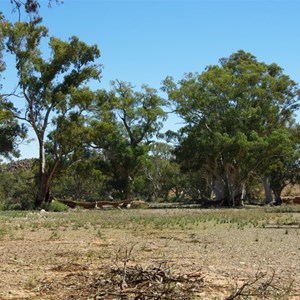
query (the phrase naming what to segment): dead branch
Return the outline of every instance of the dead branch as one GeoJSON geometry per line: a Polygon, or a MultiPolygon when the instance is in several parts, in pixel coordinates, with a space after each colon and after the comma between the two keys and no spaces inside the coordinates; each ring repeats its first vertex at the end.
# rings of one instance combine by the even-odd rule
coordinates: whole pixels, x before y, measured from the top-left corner
{"type": "Polygon", "coordinates": [[[267,296],[274,295],[278,296],[279,295],[286,295],[291,288],[292,282],[288,288],[281,287],[279,283],[276,281],[275,270],[271,269],[271,273],[267,271],[263,272],[257,271],[254,277],[249,279],[243,283],[240,287],[237,286],[235,290],[231,295],[224,299],[227,300],[240,299],[249,299],[249,297],[256,297],[264,299],[267,296]]]}
{"type": "Polygon", "coordinates": [[[95,209],[114,208],[122,209],[125,208],[130,208],[131,203],[132,201],[127,200],[115,202],[111,201],[96,201],[92,202],[76,201],[71,200],[55,199],[56,198],[52,199],[60,202],[70,207],[70,208],[81,207],[87,209],[95,209]]]}
{"type": "Polygon", "coordinates": [[[163,299],[167,300],[176,299],[192,299],[196,292],[200,290],[204,283],[202,273],[198,271],[191,274],[174,274],[168,262],[163,262],[158,264],[149,266],[145,268],[139,265],[133,266],[129,266],[127,263],[120,267],[117,266],[106,272],[106,278],[101,280],[101,286],[98,286],[98,293],[94,297],[94,299],[109,299],[110,296],[117,296],[121,299],[163,299]],[[124,281],[127,284],[124,286],[124,281]]]}

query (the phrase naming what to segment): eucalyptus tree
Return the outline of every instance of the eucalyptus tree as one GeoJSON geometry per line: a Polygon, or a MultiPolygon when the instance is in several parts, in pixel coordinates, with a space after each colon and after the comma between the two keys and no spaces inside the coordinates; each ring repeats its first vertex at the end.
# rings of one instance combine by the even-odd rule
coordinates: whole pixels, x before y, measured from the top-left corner
{"type": "Polygon", "coordinates": [[[91,141],[90,146],[97,150],[99,154],[97,165],[100,170],[110,178],[109,182],[112,188],[117,191],[119,197],[126,198],[131,198],[136,175],[142,171],[142,162],[148,154],[150,145],[158,134],[163,125],[166,115],[163,109],[166,101],[157,95],[157,91],[145,85],[142,86],[141,91],[135,91],[134,87],[129,83],[116,81],[112,83],[112,90],[108,92],[104,91],[98,91],[97,100],[95,104],[93,115],[90,121],[90,132],[87,138],[91,141]]]}
{"type": "Polygon", "coordinates": [[[5,36],[5,32],[4,30],[7,25],[4,18],[0,13],[0,27],[1,25],[0,34],[0,156],[8,158],[12,156],[18,156],[19,152],[18,151],[18,144],[25,138],[26,134],[26,129],[23,125],[18,123],[13,117],[10,111],[6,107],[2,105],[3,103],[3,98],[5,95],[1,93],[2,91],[2,81],[3,79],[1,75],[5,68],[5,63],[3,60],[4,42],[5,36]]]}
{"type": "Polygon", "coordinates": [[[179,199],[182,188],[183,176],[180,172],[179,165],[175,161],[172,153],[173,147],[168,144],[160,142],[156,142],[151,144],[150,151],[148,157],[144,160],[142,168],[142,172],[139,173],[138,180],[137,178],[138,183],[136,187],[138,189],[139,195],[143,196],[149,200],[156,200],[160,198],[167,200],[170,194],[172,194],[174,198],[179,199]]]}
{"type": "MultiPolygon", "coordinates": [[[[74,131],[74,124],[79,120],[93,99],[93,94],[85,85],[91,79],[100,80],[101,66],[96,64],[96,60],[100,55],[100,51],[96,45],[89,46],[73,35],[67,42],[54,37],[49,38],[47,28],[41,25],[41,19],[37,18],[28,23],[20,22],[6,25],[5,32],[6,39],[5,43],[7,51],[15,57],[16,64],[18,89],[14,94],[15,98],[13,103],[11,97],[6,97],[4,103],[16,119],[26,122],[32,129],[38,141],[39,153],[39,165],[38,188],[36,200],[36,206],[40,206],[43,202],[48,201],[48,190],[50,182],[54,175],[56,169],[63,156],[72,149],[70,138],[62,140],[62,136],[66,137],[65,131],[74,131]],[[52,149],[55,153],[54,162],[47,166],[45,146],[47,142],[52,142],[52,149]],[[44,40],[48,41],[50,54],[41,52],[44,40]],[[63,144],[67,141],[68,145],[63,144]]],[[[73,139],[74,144],[77,139],[73,139]]]]}
{"type": "Polygon", "coordinates": [[[178,159],[186,170],[201,170],[202,176],[215,194],[217,198],[227,205],[237,205],[236,197],[242,193],[243,187],[249,175],[253,172],[258,172],[263,177],[267,176],[270,168],[274,169],[273,162],[283,156],[290,155],[299,140],[292,139],[290,143],[286,143],[295,127],[295,112],[298,108],[299,92],[297,84],[283,73],[283,69],[274,63],[269,65],[258,61],[253,55],[240,50],[229,57],[221,59],[218,65],[208,66],[205,71],[200,74],[188,74],[176,84],[171,77],[165,79],[164,88],[168,93],[169,99],[174,101],[177,113],[185,120],[186,124],[181,130],[178,139],[179,144],[175,151],[178,159]]]}
{"type": "Polygon", "coordinates": [[[300,147],[299,149],[300,141],[300,125],[298,124],[292,128],[289,132],[278,132],[277,140],[282,147],[278,147],[279,154],[274,158],[269,166],[267,166],[263,173],[269,181],[269,185],[274,195],[274,200],[273,198],[269,199],[273,201],[275,205],[282,205],[281,193],[284,188],[289,184],[293,185],[294,184],[300,183],[300,147]]]}

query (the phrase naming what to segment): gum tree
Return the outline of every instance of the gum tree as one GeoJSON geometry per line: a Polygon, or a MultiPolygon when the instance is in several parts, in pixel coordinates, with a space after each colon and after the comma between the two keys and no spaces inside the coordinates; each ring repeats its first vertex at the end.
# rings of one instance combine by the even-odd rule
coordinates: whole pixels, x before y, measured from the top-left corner
{"type": "Polygon", "coordinates": [[[5,98],[6,107],[11,111],[16,119],[27,122],[37,138],[39,150],[39,162],[38,189],[36,199],[36,207],[49,200],[49,184],[62,157],[70,147],[63,147],[63,142],[57,138],[64,135],[64,131],[68,130],[66,124],[62,119],[71,121],[67,123],[72,127],[72,120],[78,120],[93,99],[93,95],[85,85],[91,79],[99,80],[101,69],[94,61],[101,55],[96,45],[90,46],[73,36],[67,42],[54,37],[48,38],[48,30],[41,23],[41,19],[36,18],[29,23],[19,22],[6,26],[5,31],[6,40],[5,42],[7,51],[15,57],[18,80],[18,89],[14,94],[17,98],[13,103],[10,96],[5,98]],[[53,144],[51,149],[55,149],[55,161],[47,166],[45,147],[47,141],[53,144]],[[42,42],[47,38],[50,54],[42,53],[42,42]],[[16,104],[11,108],[12,103],[16,104]]]}
{"type": "MultiPolygon", "coordinates": [[[[179,144],[175,152],[184,170],[199,170],[218,199],[225,205],[238,205],[240,201],[237,201],[250,174],[256,172],[263,178],[268,176],[268,170],[277,170],[275,162],[285,156],[291,157],[296,150],[298,141],[293,134],[296,126],[294,114],[298,107],[299,93],[297,84],[286,75],[278,65],[260,62],[251,54],[243,51],[239,51],[226,58],[221,59],[219,64],[208,66],[202,74],[188,74],[176,84],[171,78],[167,78],[164,83],[164,89],[168,92],[169,98],[175,103],[177,113],[187,122],[178,136],[179,144]]],[[[281,164],[277,164],[278,169],[281,164]]]]}
{"type": "Polygon", "coordinates": [[[109,92],[103,91],[99,91],[90,123],[90,129],[89,138],[91,142],[90,146],[98,151],[98,155],[97,167],[105,174],[110,177],[110,184],[118,193],[118,197],[127,198],[131,198],[136,175],[142,171],[142,163],[144,159],[148,154],[150,145],[158,134],[163,125],[166,115],[162,108],[166,101],[157,95],[157,91],[145,85],[142,88],[138,93],[131,84],[117,81],[112,83],[113,90],[109,92]]]}

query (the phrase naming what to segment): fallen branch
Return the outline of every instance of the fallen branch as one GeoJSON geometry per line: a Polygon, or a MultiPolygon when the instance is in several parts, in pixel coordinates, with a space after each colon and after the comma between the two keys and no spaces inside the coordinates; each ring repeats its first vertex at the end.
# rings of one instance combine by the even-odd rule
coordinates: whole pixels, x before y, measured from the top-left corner
{"type": "Polygon", "coordinates": [[[292,283],[287,287],[282,288],[279,283],[275,279],[275,272],[273,269],[270,274],[268,271],[264,272],[260,272],[258,271],[254,277],[244,282],[241,286],[237,287],[233,293],[225,299],[227,300],[242,299],[249,299],[249,297],[257,297],[263,299],[267,296],[272,296],[276,295],[277,296],[281,295],[282,296],[286,296],[289,291],[290,291],[292,283]]]}
{"type": "Polygon", "coordinates": [[[76,201],[71,200],[53,199],[60,202],[70,207],[70,208],[81,207],[87,209],[95,209],[114,208],[122,209],[125,208],[130,208],[131,202],[130,200],[114,202],[110,201],[96,201],[92,202],[76,201]]]}
{"type": "Polygon", "coordinates": [[[99,283],[97,296],[96,294],[93,299],[106,299],[105,297],[113,296],[124,297],[135,299],[172,299],[192,299],[195,293],[198,292],[203,285],[203,277],[201,272],[195,272],[191,274],[181,274],[177,275],[173,273],[167,262],[162,262],[162,263],[144,268],[138,265],[134,266],[128,266],[126,262],[125,266],[111,268],[106,274],[105,279],[103,279],[99,283]]]}

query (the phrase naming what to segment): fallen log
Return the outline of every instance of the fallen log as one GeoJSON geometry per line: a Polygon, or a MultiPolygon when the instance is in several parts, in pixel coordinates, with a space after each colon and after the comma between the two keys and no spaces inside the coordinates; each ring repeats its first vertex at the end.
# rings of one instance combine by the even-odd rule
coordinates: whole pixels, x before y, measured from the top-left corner
{"type": "Polygon", "coordinates": [[[71,200],[64,200],[52,199],[54,200],[62,203],[70,207],[71,208],[75,208],[76,206],[76,202],[71,200]]]}
{"type": "Polygon", "coordinates": [[[58,201],[70,207],[70,208],[81,207],[87,209],[95,209],[114,208],[122,209],[126,208],[130,208],[132,200],[119,201],[117,202],[107,201],[103,201],[87,202],[81,201],[65,200],[59,199],[61,200],[56,199],[56,201],[58,201]]]}
{"type": "Polygon", "coordinates": [[[124,201],[113,202],[111,201],[96,201],[96,205],[95,208],[100,209],[108,208],[113,207],[111,208],[116,208],[120,209],[125,208],[127,209],[130,208],[132,200],[126,200],[124,201]]]}

